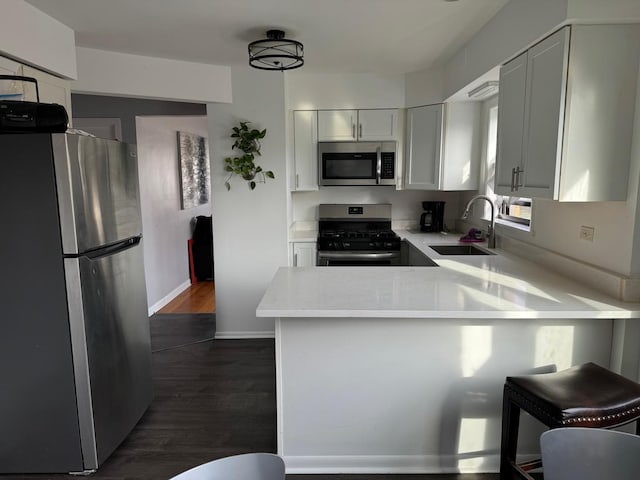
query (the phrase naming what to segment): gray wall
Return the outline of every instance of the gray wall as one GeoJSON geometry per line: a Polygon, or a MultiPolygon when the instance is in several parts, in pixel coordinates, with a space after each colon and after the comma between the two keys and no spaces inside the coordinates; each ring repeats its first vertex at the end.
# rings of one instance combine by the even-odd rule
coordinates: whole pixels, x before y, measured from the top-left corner
{"type": "Polygon", "coordinates": [[[206,116],[206,104],[200,104],[153,100],[81,94],[72,94],[72,108],[73,116],[79,118],[121,118],[123,141],[126,143],[137,144],[136,125],[136,116],[162,116],[169,115],[206,116]]]}

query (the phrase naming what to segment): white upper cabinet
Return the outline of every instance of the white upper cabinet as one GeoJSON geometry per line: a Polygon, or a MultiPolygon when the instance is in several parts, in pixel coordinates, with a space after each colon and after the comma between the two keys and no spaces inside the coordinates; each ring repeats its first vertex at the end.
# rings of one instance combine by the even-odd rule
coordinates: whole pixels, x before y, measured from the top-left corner
{"type": "MultiPolygon", "coordinates": [[[[22,93],[22,82],[7,80],[2,80],[0,83],[0,99],[4,99],[11,100],[15,98],[11,96],[22,93]]],[[[23,66],[19,63],[4,57],[0,57],[0,75],[23,75],[22,70],[23,66]]]]}
{"type": "Polygon", "coordinates": [[[476,102],[463,102],[459,103],[439,104],[407,109],[406,140],[405,189],[438,190],[474,190],[478,188],[478,179],[480,155],[480,121],[481,105],[476,102]]]}
{"type": "Polygon", "coordinates": [[[358,110],[358,139],[362,141],[392,141],[397,139],[398,119],[398,109],[382,109],[378,110],[358,110]]]}
{"type": "Polygon", "coordinates": [[[307,191],[318,190],[317,138],[318,136],[317,123],[318,111],[294,111],[294,143],[293,147],[294,153],[294,186],[291,190],[298,191],[307,191]]]}
{"type": "Polygon", "coordinates": [[[563,28],[502,67],[499,102],[498,153],[496,169],[496,192],[500,194],[547,198],[563,201],[605,201],[626,200],[634,111],[636,92],[640,51],[640,25],[577,25],[563,28]]]}
{"type": "Polygon", "coordinates": [[[22,64],[9,59],[5,57],[0,57],[0,75],[22,75],[22,64]]]}
{"type": "Polygon", "coordinates": [[[496,164],[495,181],[495,192],[510,195],[515,182],[516,168],[523,169],[522,158],[524,131],[525,92],[526,78],[526,67],[527,57],[526,53],[519,56],[503,66],[500,71],[500,87],[498,107],[499,128],[497,141],[498,145],[497,149],[498,157],[496,164]]]}
{"type": "Polygon", "coordinates": [[[318,112],[318,141],[353,141],[357,140],[357,110],[322,110],[318,112]]]}
{"type": "MultiPolygon", "coordinates": [[[[23,75],[37,79],[40,99],[41,102],[50,103],[55,103],[64,106],[67,112],[70,124],[72,119],[70,81],[57,77],[25,65],[23,68],[23,75]]],[[[25,84],[25,89],[28,92],[35,87],[25,84]]],[[[35,93],[28,93],[28,99],[35,99],[35,93]]]]}
{"type": "Polygon", "coordinates": [[[373,109],[369,110],[318,110],[318,141],[392,141],[398,139],[398,109],[373,109]]]}
{"type": "MultiPolygon", "coordinates": [[[[70,81],[54,76],[50,74],[26,65],[24,65],[4,57],[0,57],[0,75],[17,75],[35,78],[37,81],[40,101],[44,103],[56,103],[65,107],[69,118],[69,125],[71,125],[71,98],[70,81]]],[[[0,94],[23,93],[22,100],[36,102],[35,85],[31,82],[3,81],[0,84],[0,94]]]]}
{"type": "Polygon", "coordinates": [[[407,120],[406,124],[407,138],[405,173],[406,177],[405,184],[405,189],[423,189],[434,190],[439,188],[442,131],[443,105],[438,104],[407,109],[407,120]]]}

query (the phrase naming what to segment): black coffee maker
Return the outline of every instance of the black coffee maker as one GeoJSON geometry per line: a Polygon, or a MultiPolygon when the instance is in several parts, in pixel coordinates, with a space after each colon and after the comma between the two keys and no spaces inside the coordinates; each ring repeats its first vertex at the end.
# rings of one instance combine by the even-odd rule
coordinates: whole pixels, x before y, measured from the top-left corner
{"type": "Polygon", "coordinates": [[[439,232],[444,230],[444,211],[445,201],[423,201],[422,206],[424,211],[421,215],[420,222],[420,230],[424,232],[439,232]]]}

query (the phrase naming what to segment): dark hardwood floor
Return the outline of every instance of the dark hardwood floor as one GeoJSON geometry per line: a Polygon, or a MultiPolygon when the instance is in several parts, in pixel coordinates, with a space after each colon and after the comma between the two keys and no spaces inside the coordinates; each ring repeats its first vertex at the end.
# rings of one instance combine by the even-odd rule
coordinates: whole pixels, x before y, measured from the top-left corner
{"type": "MultiPolygon", "coordinates": [[[[123,443],[91,478],[103,480],[164,480],[192,467],[220,457],[251,452],[276,452],[275,360],[274,341],[269,339],[246,340],[213,340],[160,349],[153,353],[153,369],[155,397],[150,407],[137,426],[123,443]]],[[[287,480],[440,480],[497,480],[498,475],[287,475],[287,480]]],[[[78,476],[61,475],[0,475],[0,479],[45,480],[77,479],[78,476]]],[[[152,328],[153,335],[163,335],[162,328],[152,328]]],[[[176,330],[177,324],[169,327],[176,330]]]]}

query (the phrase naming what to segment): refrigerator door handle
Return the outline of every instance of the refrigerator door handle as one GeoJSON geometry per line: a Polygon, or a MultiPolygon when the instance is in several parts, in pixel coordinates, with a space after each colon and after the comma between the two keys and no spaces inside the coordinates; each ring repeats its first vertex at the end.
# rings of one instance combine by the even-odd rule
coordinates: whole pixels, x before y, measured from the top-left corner
{"type": "Polygon", "coordinates": [[[68,254],[64,255],[64,258],[73,258],[86,257],[90,259],[94,259],[119,253],[130,248],[137,246],[141,240],[141,234],[140,236],[132,237],[116,243],[77,254],[68,254]]]}

